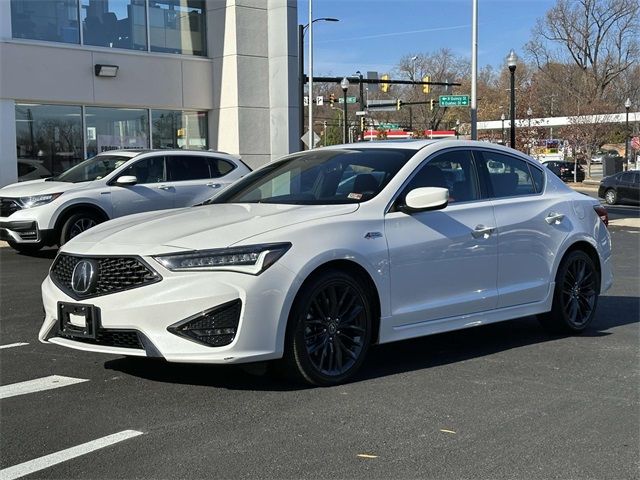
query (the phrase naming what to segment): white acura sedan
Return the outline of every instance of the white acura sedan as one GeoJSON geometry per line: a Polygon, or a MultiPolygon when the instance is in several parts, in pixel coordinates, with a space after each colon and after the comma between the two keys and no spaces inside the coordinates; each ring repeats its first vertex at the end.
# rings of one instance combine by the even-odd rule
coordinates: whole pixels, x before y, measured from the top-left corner
{"type": "Polygon", "coordinates": [[[371,345],[535,315],[548,327],[569,333],[583,331],[594,318],[598,296],[612,285],[610,237],[607,230],[607,213],[596,200],[572,191],[536,161],[516,151],[480,142],[444,140],[352,144],[293,154],[249,174],[206,204],[179,210],[139,214],[106,222],[77,236],[63,246],[41,288],[46,315],[39,340],[83,350],[135,356],[160,357],[172,362],[233,363],[280,359],[280,365],[293,376],[316,385],[332,385],[351,378],[363,362],[371,345]]]}

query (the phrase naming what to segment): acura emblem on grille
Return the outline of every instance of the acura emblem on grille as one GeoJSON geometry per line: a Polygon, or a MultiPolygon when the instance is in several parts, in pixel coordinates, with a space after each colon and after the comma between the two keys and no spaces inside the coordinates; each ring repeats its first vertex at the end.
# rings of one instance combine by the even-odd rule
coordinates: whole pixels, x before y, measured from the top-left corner
{"type": "Polygon", "coordinates": [[[96,273],[98,268],[97,263],[91,260],[81,260],[76,265],[73,270],[71,281],[71,285],[74,291],[78,294],[83,294],[87,293],[94,288],[97,281],[97,277],[96,273]]]}

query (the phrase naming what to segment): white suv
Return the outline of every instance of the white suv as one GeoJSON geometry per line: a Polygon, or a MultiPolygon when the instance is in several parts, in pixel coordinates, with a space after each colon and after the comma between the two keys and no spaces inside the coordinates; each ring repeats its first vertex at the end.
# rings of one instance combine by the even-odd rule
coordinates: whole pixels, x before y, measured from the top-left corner
{"type": "Polygon", "coordinates": [[[188,206],[207,200],[228,185],[248,173],[250,169],[237,157],[217,152],[174,150],[116,150],[102,153],[77,165],[56,177],[13,184],[0,189],[0,239],[8,241],[10,246],[21,252],[32,252],[49,245],[61,245],[88,228],[109,219],[142,212],[188,206]]]}

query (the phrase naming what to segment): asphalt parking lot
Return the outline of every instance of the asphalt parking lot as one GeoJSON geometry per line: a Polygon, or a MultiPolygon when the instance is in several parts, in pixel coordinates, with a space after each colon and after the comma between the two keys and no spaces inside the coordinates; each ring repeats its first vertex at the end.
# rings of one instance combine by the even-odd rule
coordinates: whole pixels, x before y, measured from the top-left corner
{"type": "MultiPolygon", "coordinates": [[[[579,337],[553,337],[543,332],[533,317],[374,348],[354,383],[327,389],[300,388],[244,368],[184,365],[83,352],[38,343],[36,336],[43,316],[38,288],[56,252],[49,249],[32,258],[0,247],[0,377],[0,479],[17,478],[34,470],[34,463],[70,458],[24,478],[559,478],[638,478],[640,470],[640,326],[640,229],[627,226],[612,226],[615,285],[600,301],[595,323],[579,337]]],[[[638,217],[635,207],[621,207],[616,218],[638,217]]]]}

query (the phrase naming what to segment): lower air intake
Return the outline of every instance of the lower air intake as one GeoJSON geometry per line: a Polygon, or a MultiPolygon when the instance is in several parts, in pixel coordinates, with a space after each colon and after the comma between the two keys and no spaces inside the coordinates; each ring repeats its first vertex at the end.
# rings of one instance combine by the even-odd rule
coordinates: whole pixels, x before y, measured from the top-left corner
{"type": "Polygon", "coordinates": [[[170,333],[187,338],[193,341],[206,345],[214,347],[226,346],[233,342],[236,335],[241,311],[241,300],[235,300],[214,308],[188,318],[166,328],[170,333]]]}

